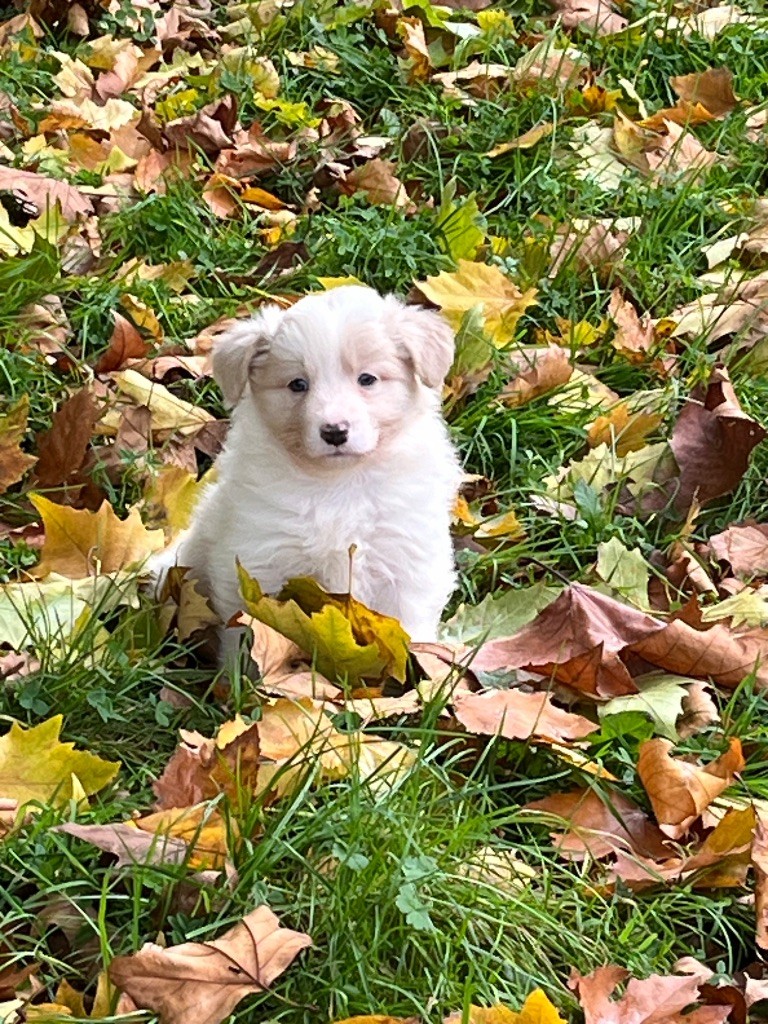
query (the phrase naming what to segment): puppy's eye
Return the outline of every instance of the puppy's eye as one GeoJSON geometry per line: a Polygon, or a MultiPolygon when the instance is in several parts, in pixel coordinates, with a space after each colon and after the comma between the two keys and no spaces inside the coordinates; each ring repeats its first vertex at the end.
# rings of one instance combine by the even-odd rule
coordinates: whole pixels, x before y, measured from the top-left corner
{"type": "Polygon", "coordinates": [[[358,378],[358,384],[363,387],[370,387],[377,382],[377,377],[369,373],[362,373],[358,378]]]}
{"type": "Polygon", "coordinates": [[[303,378],[295,378],[288,383],[287,388],[295,393],[302,393],[309,390],[309,382],[303,378]]]}

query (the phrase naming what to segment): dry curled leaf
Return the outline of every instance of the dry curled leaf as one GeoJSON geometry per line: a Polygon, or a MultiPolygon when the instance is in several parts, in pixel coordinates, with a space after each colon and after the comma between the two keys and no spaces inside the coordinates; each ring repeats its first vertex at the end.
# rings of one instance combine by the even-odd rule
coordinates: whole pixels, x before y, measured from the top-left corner
{"type": "Polygon", "coordinates": [[[128,360],[142,358],[147,355],[149,350],[147,344],[141,336],[133,324],[118,312],[113,310],[114,328],[106,350],[100,357],[96,364],[95,369],[97,373],[106,373],[122,369],[128,360]]]}
{"type": "Polygon", "coordinates": [[[573,374],[573,368],[568,353],[562,348],[556,345],[551,345],[544,349],[526,350],[525,357],[527,367],[522,369],[514,379],[503,388],[498,397],[505,405],[516,408],[567,383],[573,374]]]}
{"type": "Polygon", "coordinates": [[[281,927],[275,914],[265,906],[259,906],[218,939],[202,942],[190,942],[164,948],[149,942],[133,955],[115,957],[109,967],[110,980],[140,1007],[157,1013],[164,1024],[217,1024],[229,1016],[240,1001],[248,995],[264,991],[289,967],[299,952],[312,944],[308,935],[281,927]]]}
{"type": "Polygon", "coordinates": [[[735,775],[745,767],[739,739],[732,739],[728,750],[705,768],[671,756],[672,742],[658,737],[641,744],[637,769],[641,781],[648,795],[661,830],[675,840],[684,836],[710,804],[734,782],[735,775]]]}
{"type": "Polygon", "coordinates": [[[615,325],[616,330],[612,343],[613,347],[631,362],[640,362],[646,358],[654,342],[654,330],[652,322],[646,317],[641,320],[633,305],[621,295],[621,291],[617,288],[612,292],[608,310],[608,315],[615,325]]]}

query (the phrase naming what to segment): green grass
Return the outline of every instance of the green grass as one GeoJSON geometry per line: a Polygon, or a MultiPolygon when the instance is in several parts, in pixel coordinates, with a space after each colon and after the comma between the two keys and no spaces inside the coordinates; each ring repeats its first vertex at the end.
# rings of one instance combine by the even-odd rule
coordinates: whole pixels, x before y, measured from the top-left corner
{"type": "MultiPolygon", "coordinates": [[[[367,785],[353,777],[315,788],[308,781],[291,797],[266,807],[255,803],[230,844],[237,875],[230,885],[193,874],[188,865],[115,867],[113,858],[51,829],[58,821],[112,822],[149,810],[153,786],[184,728],[210,735],[237,712],[253,715],[253,697],[244,682],[223,699],[214,672],[187,648],[162,636],[153,604],[144,596],[139,607],[97,615],[72,643],[42,645],[39,671],[0,686],[0,723],[36,724],[54,714],[64,715],[64,739],[124,764],[118,779],[84,806],[43,807],[0,845],[0,936],[18,961],[38,960],[48,999],[62,978],[93,995],[98,972],[112,956],[132,952],[161,933],[166,944],[213,938],[264,900],[290,928],[309,931],[315,945],[267,992],[239,1006],[231,1021],[325,1022],[371,1012],[436,1021],[470,1003],[520,1005],[532,988],[542,987],[566,1017],[579,1020],[568,972],[618,962],[638,977],[667,972],[680,956],[692,955],[727,974],[756,960],[753,912],[740,889],[696,889],[692,881],[634,893],[622,884],[608,889],[599,869],[556,858],[546,828],[522,808],[529,801],[596,780],[543,745],[494,741],[469,749],[431,706],[420,723],[395,719],[375,731],[415,747],[416,767],[392,789],[367,785]],[[516,853],[533,876],[504,887],[467,877],[467,864],[485,846],[516,853]],[[171,691],[188,699],[181,709],[169,701],[171,691]]],[[[219,220],[202,199],[202,172],[99,216],[101,251],[96,267],[76,276],[67,271],[61,247],[38,243],[32,253],[0,259],[0,410],[29,395],[28,450],[68,391],[86,382],[111,333],[112,316],[128,291],[155,311],[163,330],[162,351],[184,351],[184,342],[217,318],[268,298],[316,289],[318,277],[352,275],[383,291],[407,292],[415,282],[453,267],[436,213],[446,195],[475,201],[502,254],[479,253],[539,295],[519,324],[515,343],[532,346],[563,319],[600,324],[615,286],[655,318],[706,292],[703,246],[744,228],[751,202],[766,191],[765,143],[746,138],[744,109],[693,131],[720,159],[702,180],[653,183],[629,171],[620,189],[607,192],[577,175],[581,157],[568,145],[580,125],[613,123],[610,111],[587,117],[578,95],[543,89],[508,90],[465,107],[432,83],[407,83],[395,44],[364,6],[299,0],[247,41],[280,72],[282,98],[315,110],[328,96],[352,103],[367,134],[391,140],[383,155],[420,200],[415,214],[324,191],[310,214],[302,210],[325,147],[305,137],[299,159],[260,176],[258,184],[298,210],[294,241],[305,244],[306,258],[282,276],[258,268],[269,249],[259,214],[245,207],[237,218],[219,220]],[[619,264],[580,269],[571,262],[550,279],[547,252],[557,229],[577,218],[642,219],[619,264]],[[66,366],[44,358],[19,313],[47,295],[58,295],[71,328],[66,366]],[[117,272],[132,258],[154,265],[188,259],[195,272],[181,296],[156,281],[126,285],[117,272]],[[335,75],[293,65],[286,54],[323,45],[339,58],[335,75]],[[554,132],[535,146],[491,159],[488,151],[546,121],[554,132]],[[423,126],[424,142],[411,158],[409,129],[423,126]]],[[[507,354],[500,353],[489,380],[451,412],[450,428],[469,472],[487,476],[501,508],[514,507],[526,537],[492,550],[459,552],[460,586],[449,610],[494,591],[573,579],[594,583],[598,544],[615,536],[650,559],[680,539],[682,523],[668,510],[642,520],[622,509],[618,494],[582,493],[576,521],[540,514],[531,498],[545,493],[544,479],[587,452],[586,432],[595,412],[554,407],[546,396],[513,410],[495,400],[511,373],[507,354]]],[[[674,102],[669,77],[727,65],[745,107],[761,102],[768,82],[768,26],[732,26],[712,40],[640,29],[619,37],[568,36],[555,27],[545,0],[495,4],[513,18],[515,32],[458,44],[442,70],[462,68],[472,59],[514,65],[539,33],[584,51],[597,84],[614,91],[630,81],[650,112],[674,102]]],[[[663,389],[667,413],[655,436],[664,440],[690,388],[706,380],[720,348],[699,337],[678,342],[676,374],[666,379],[650,361],[631,365],[614,351],[609,336],[577,357],[623,398],[645,389],[663,389]]],[[[35,129],[57,93],[58,51],[81,57],[88,45],[55,24],[0,58],[0,85],[35,129]]],[[[768,798],[768,741],[762,696],[748,686],[720,697],[723,725],[684,743],[682,752],[709,758],[721,753],[728,735],[742,738],[749,760],[737,790],[742,797],[768,798]]],[[[761,445],[737,491],[701,511],[693,539],[703,540],[735,521],[765,517],[768,446],[761,445]]],[[[179,83],[198,90],[197,106],[231,92],[245,125],[257,118],[271,138],[292,136],[277,114],[259,109],[249,74],[215,72],[179,83]]],[[[650,734],[644,720],[617,734],[598,734],[588,749],[643,807],[649,807],[635,770],[639,741],[650,734]]],[[[729,365],[744,410],[765,421],[768,382],[739,355],[729,365]]],[[[109,502],[121,513],[141,497],[141,471],[128,458],[116,481],[96,471],[109,502]]],[[[149,40],[127,5],[94,16],[94,33],[149,40]]],[[[0,495],[0,521],[16,528],[35,519],[25,484],[0,495]]],[[[0,580],[13,579],[34,564],[35,549],[0,538],[0,580]]],[[[169,383],[172,393],[224,415],[215,385],[181,379],[169,383]]],[[[650,14],[659,29],[674,8],[637,0],[623,7],[631,21],[650,14]]],[[[231,19],[224,4],[213,4],[213,22],[224,29],[231,19]]],[[[90,170],[71,177],[97,187],[102,178],[90,170]]],[[[761,0],[743,0],[742,9],[762,14],[761,0]]],[[[637,104],[625,93],[619,103],[634,117],[637,104]]],[[[22,139],[7,142],[22,167],[22,139]]]]}

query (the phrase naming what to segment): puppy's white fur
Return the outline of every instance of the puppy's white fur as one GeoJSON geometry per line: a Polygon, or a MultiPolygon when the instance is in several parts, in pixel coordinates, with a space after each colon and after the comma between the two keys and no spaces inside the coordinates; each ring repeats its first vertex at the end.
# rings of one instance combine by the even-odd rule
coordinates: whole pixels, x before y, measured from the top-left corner
{"type": "Polygon", "coordinates": [[[242,607],[236,573],[237,559],[267,592],[276,593],[290,576],[311,575],[330,592],[347,592],[350,580],[350,546],[355,545],[350,582],[354,596],[375,610],[397,617],[414,640],[434,640],[443,607],[455,585],[452,546],[449,532],[450,510],[460,479],[458,461],[440,413],[440,386],[453,358],[453,334],[441,316],[359,286],[347,286],[305,297],[286,311],[270,305],[220,338],[213,353],[214,374],[234,412],[226,446],[218,460],[218,477],[203,496],[189,531],[154,563],[157,572],[173,563],[188,567],[205,588],[224,622],[242,607]],[[347,430],[347,442],[336,447],[321,438],[320,428],[330,424],[347,430]],[[307,382],[308,390],[295,394],[287,385],[298,378],[307,382]]]}

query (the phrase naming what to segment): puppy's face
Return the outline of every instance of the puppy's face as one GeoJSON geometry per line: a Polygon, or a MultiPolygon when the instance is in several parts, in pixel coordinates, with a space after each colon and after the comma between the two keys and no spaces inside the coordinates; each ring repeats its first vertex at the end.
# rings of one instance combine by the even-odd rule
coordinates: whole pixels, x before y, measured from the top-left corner
{"type": "Polygon", "coordinates": [[[429,389],[439,387],[454,357],[452,331],[437,314],[411,308],[362,287],[345,287],[307,297],[285,312],[270,308],[220,340],[214,355],[214,369],[228,401],[252,400],[276,441],[299,463],[338,468],[346,460],[359,461],[386,447],[425,405],[429,389]],[[250,340],[239,341],[241,333],[250,329],[250,340]]]}

